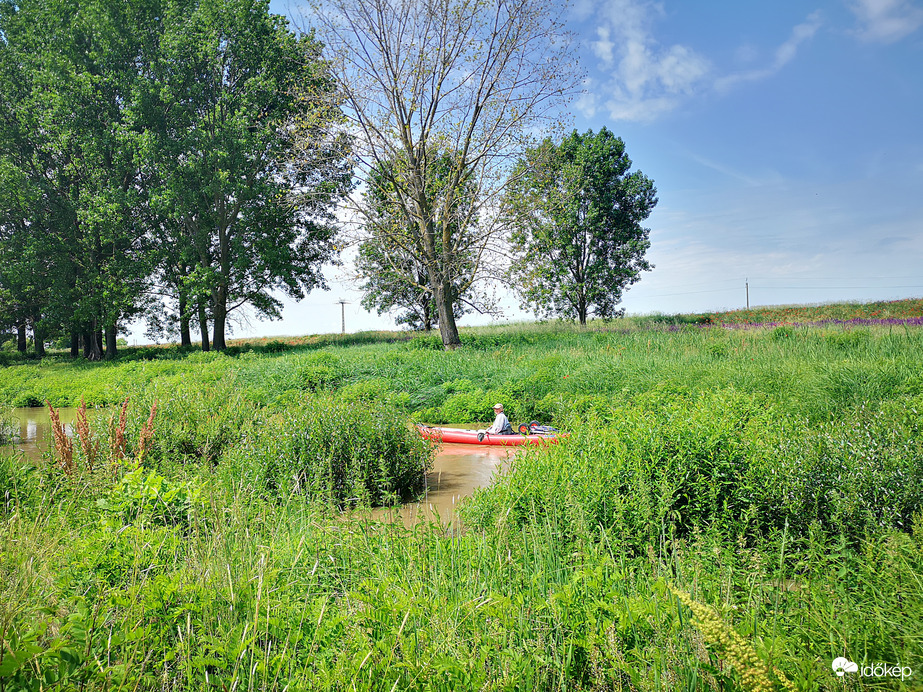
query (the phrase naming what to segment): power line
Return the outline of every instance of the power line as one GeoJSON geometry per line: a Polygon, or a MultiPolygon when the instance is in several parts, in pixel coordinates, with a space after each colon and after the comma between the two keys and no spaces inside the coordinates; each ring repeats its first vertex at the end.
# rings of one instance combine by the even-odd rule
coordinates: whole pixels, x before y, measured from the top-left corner
{"type": "Polygon", "coordinates": [[[858,286],[853,285],[849,286],[757,286],[753,287],[765,290],[833,290],[866,289],[881,289],[888,290],[893,289],[916,288],[923,288],[923,286],[915,285],[887,286],[858,286]]]}
{"type": "MultiPolygon", "coordinates": [[[[810,290],[814,291],[819,290],[848,290],[853,289],[860,290],[879,289],[883,290],[900,289],[923,289],[923,285],[874,286],[858,286],[854,285],[846,286],[751,286],[745,280],[745,292],[751,288],[765,290],[810,290]]],[[[670,297],[734,291],[740,290],[735,286],[726,288],[692,291],[685,291],[666,294],[656,294],[644,296],[645,298],[664,297],[670,297]]]]}
{"type": "Polygon", "coordinates": [[[668,294],[660,294],[645,296],[646,298],[659,297],[663,297],[678,296],[722,292],[736,291],[737,287],[729,287],[731,288],[716,289],[701,291],[695,291],[683,292],[668,294]]]}

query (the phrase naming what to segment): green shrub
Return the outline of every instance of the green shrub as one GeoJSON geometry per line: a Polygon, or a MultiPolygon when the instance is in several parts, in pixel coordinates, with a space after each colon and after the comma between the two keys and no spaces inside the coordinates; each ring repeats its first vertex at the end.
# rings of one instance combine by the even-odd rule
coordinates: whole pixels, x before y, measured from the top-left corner
{"type": "Polygon", "coordinates": [[[369,378],[342,387],[338,393],[338,398],[347,403],[361,403],[386,402],[394,400],[395,394],[391,389],[388,381],[381,378],[369,378]]]}
{"type": "Polygon", "coordinates": [[[263,351],[267,353],[281,353],[292,349],[291,345],[280,340],[270,340],[262,348],[263,351]]]}
{"type": "Polygon", "coordinates": [[[154,422],[154,438],[147,457],[154,462],[177,461],[190,461],[215,464],[227,448],[236,443],[252,420],[256,417],[255,406],[246,396],[246,391],[241,389],[234,373],[226,373],[217,381],[211,379],[206,372],[197,377],[162,378],[155,382],[133,408],[140,412],[130,416],[128,440],[137,440],[152,405],[156,402],[157,410],[154,422]]]}
{"type": "Polygon", "coordinates": [[[465,510],[467,519],[480,527],[503,521],[529,525],[546,516],[562,527],[563,535],[574,536],[605,530],[634,544],[664,536],[688,537],[697,531],[721,531],[724,535],[760,537],[785,529],[793,536],[805,537],[814,529],[855,542],[870,534],[892,529],[910,531],[923,508],[923,416],[923,398],[890,403],[875,411],[862,411],[812,430],[804,421],[780,417],[762,398],[726,389],[652,407],[649,400],[626,406],[611,406],[590,397],[576,402],[567,425],[575,434],[556,445],[519,452],[513,469],[491,488],[477,493],[465,510]]]}
{"type": "Polygon", "coordinates": [[[312,500],[339,504],[392,505],[423,490],[426,472],[432,464],[433,449],[416,431],[409,428],[397,410],[383,402],[345,402],[329,396],[320,396],[308,400],[308,407],[301,411],[287,411],[273,416],[264,424],[252,430],[228,456],[225,471],[234,483],[242,482],[271,497],[283,498],[293,494],[303,495],[312,500]]]}
{"type": "Polygon", "coordinates": [[[303,389],[310,391],[317,391],[336,388],[347,373],[342,365],[340,357],[325,351],[310,354],[296,372],[303,389]]]}
{"type": "Polygon", "coordinates": [[[96,501],[102,513],[104,525],[115,530],[127,524],[177,526],[187,526],[192,522],[196,506],[199,501],[199,490],[187,483],[177,483],[142,467],[137,467],[124,474],[116,485],[103,497],[96,501]]]}
{"type": "Polygon", "coordinates": [[[711,341],[705,345],[705,352],[716,359],[725,357],[731,352],[728,343],[719,341],[711,341]]]}
{"type": "Polygon", "coordinates": [[[756,477],[762,478],[764,484],[757,495],[760,499],[758,515],[766,528],[780,528],[787,523],[795,535],[806,535],[813,524],[830,534],[846,536],[851,542],[886,529],[913,530],[915,518],[923,511],[923,464],[923,396],[888,402],[875,410],[859,409],[843,419],[827,423],[814,430],[802,430],[800,435],[788,435],[761,450],[756,477]]]}

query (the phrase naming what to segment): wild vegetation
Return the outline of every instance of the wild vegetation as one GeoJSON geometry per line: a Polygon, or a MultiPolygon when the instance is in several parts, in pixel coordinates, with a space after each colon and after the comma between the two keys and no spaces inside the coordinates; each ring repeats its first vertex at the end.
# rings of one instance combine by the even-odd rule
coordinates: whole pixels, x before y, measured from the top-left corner
{"type": "Polygon", "coordinates": [[[460,351],[442,351],[439,337],[363,336],[258,344],[234,354],[159,350],[160,358],[99,364],[44,361],[0,368],[0,401],[113,406],[90,420],[73,444],[73,473],[61,468],[57,451],[36,466],[11,453],[3,455],[0,573],[0,680],[6,689],[483,689],[634,690],[914,689],[923,671],[923,334],[915,326],[784,326],[743,330],[696,326],[679,317],[625,320],[588,329],[556,323],[463,331],[460,351]],[[394,503],[417,493],[430,453],[405,422],[480,422],[500,399],[515,422],[541,418],[573,433],[559,445],[521,451],[507,471],[465,503],[460,522],[414,526],[372,520],[354,507],[394,503]],[[841,655],[862,665],[899,665],[905,678],[836,677],[830,663],[841,655]],[[92,470],[82,460],[95,448],[92,470]]]}
{"type": "Polygon", "coordinates": [[[748,326],[756,325],[803,323],[833,323],[856,322],[883,323],[899,320],[905,321],[909,320],[919,324],[923,314],[923,299],[913,298],[902,300],[813,305],[762,306],[751,309],[724,312],[706,313],[695,317],[710,323],[730,325],[737,324],[748,326]]]}
{"type": "Polygon", "coordinates": [[[352,186],[352,164],[336,96],[337,88],[321,55],[322,44],[312,35],[294,35],[285,18],[269,13],[269,0],[137,0],[127,6],[106,0],[25,0],[0,3],[0,332],[5,338],[11,328],[19,351],[27,351],[27,328],[37,356],[42,357],[45,343],[69,336],[72,354],[95,360],[117,354],[119,329],[146,316],[152,331],[168,331],[191,345],[191,323],[197,323],[203,349],[224,349],[227,319],[246,304],[263,316],[278,316],[280,292],[296,299],[324,283],[320,266],[336,257],[334,208],[352,186]]]}

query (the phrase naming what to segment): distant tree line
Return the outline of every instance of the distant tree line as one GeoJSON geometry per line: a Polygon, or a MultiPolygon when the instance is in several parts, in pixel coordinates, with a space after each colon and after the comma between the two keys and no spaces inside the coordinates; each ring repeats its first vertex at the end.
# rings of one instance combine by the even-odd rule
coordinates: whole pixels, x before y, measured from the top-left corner
{"type": "Polygon", "coordinates": [[[117,355],[119,331],[137,319],[189,346],[196,332],[204,350],[227,348],[228,319],[244,305],[266,317],[280,316],[280,293],[298,299],[324,283],[321,266],[337,260],[337,204],[347,203],[359,221],[357,270],[367,309],[396,313],[398,322],[415,329],[439,328],[446,349],[460,345],[455,319],[469,310],[490,311],[493,305],[479,286],[485,278],[508,282],[537,313],[579,319],[614,316],[623,291],[647,269],[648,230],[640,226],[658,200],[651,181],[631,168],[622,142],[606,130],[535,143],[534,131],[556,125],[559,109],[579,81],[561,22],[540,0],[498,0],[496,6],[459,0],[410,4],[396,0],[331,0],[314,15],[325,33],[329,57],[311,30],[290,31],[286,19],[269,13],[268,0],[0,0],[0,331],[16,335],[17,349],[26,350],[30,336],[39,357],[48,341],[69,343],[72,355],[95,359],[117,355]],[[352,196],[356,164],[365,185],[352,196]]]}

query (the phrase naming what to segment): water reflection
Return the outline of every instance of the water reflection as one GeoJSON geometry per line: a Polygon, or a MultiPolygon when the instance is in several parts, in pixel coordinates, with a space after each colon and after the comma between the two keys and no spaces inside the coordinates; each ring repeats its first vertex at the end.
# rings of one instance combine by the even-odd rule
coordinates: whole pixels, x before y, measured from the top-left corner
{"type": "MultiPolygon", "coordinates": [[[[49,412],[46,406],[32,408],[13,408],[12,413],[13,443],[17,449],[21,450],[28,459],[39,460],[52,442],[53,437],[49,412]]],[[[77,408],[64,408],[56,409],[68,436],[73,437],[77,408]]],[[[92,416],[95,412],[90,410],[87,415],[92,416]]]]}

